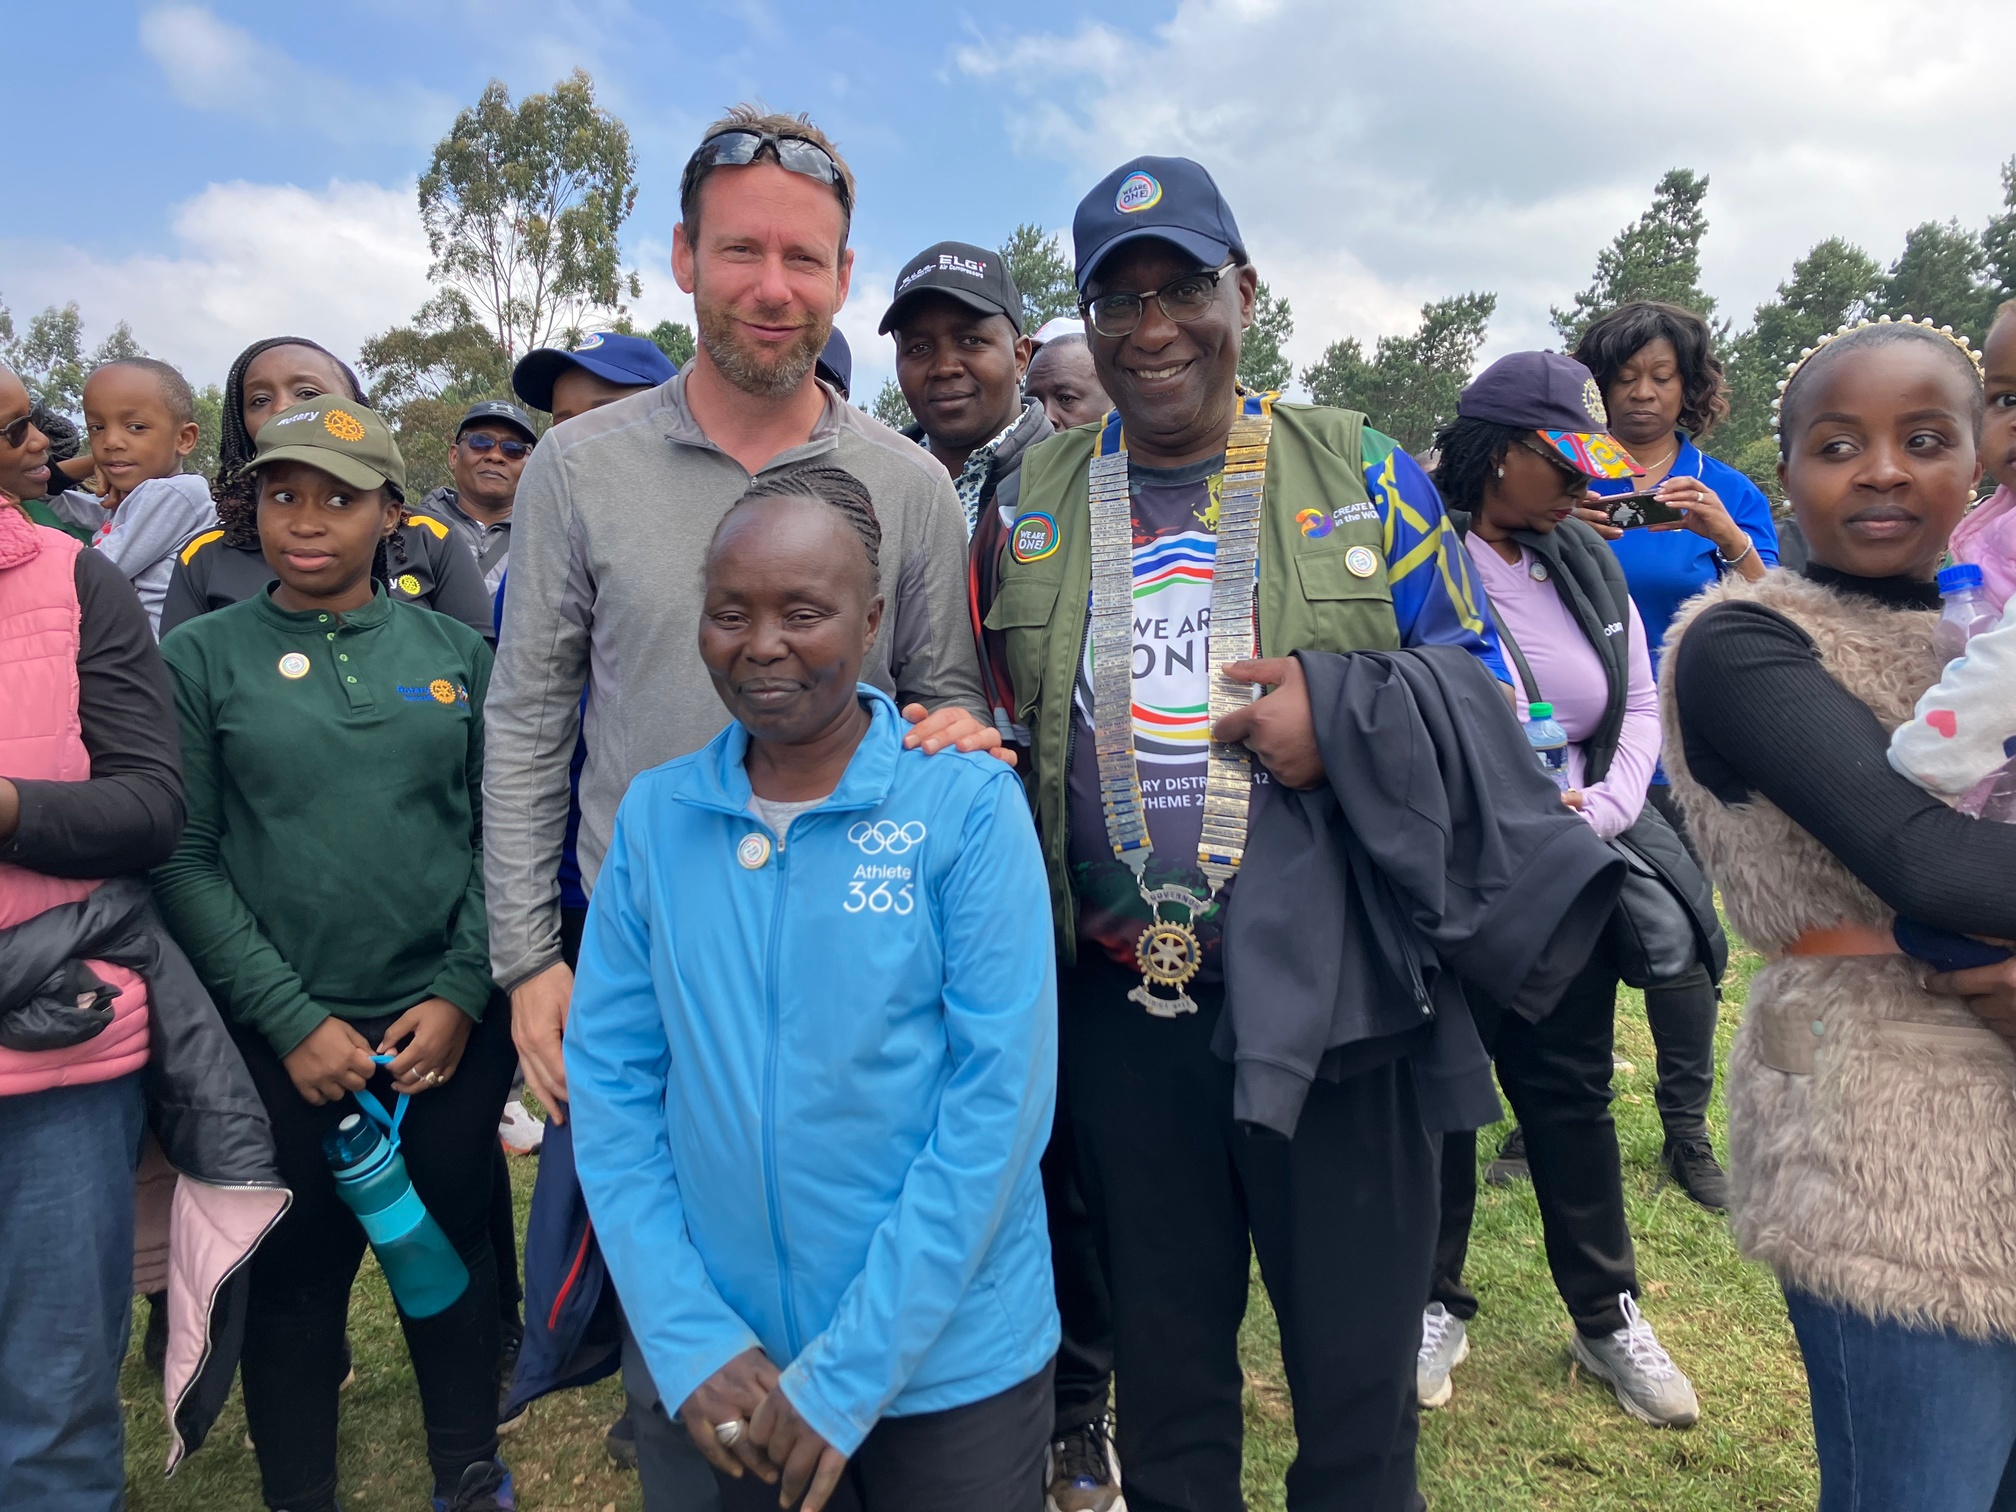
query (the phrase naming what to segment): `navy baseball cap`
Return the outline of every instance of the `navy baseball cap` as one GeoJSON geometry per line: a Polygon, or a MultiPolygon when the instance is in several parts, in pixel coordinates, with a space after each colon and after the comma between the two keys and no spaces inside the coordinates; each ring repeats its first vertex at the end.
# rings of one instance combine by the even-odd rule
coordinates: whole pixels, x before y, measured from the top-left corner
{"type": "Polygon", "coordinates": [[[1102,261],[1114,250],[1137,239],[1156,238],[1169,242],[1213,269],[1234,255],[1245,259],[1245,246],[1231,210],[1207,170],[1189,158],[1135,157],[1110,173],[1080,203],[1074,216],[1073,231],[1077,285],[1081,294],[1102,261]]]}
{"type": "Polygon", "coordinates": [[[887,334],[896,326],[901,308],[923,294],[932,293],[945,295],[983,315],[1001,314],[1007,318],[1018,336],[1022,333],[1022,298],[999,253],[970,244],[947,241],[934,245],[912,259],[899,274],[893,298],[878,328],[878,334],[887,334]]]}
{"type": "Polygon", "coordinates": [[[843,334],[836,328],[832,332],[815,365],[816,374],[846,397],[851,391],[851,375],[852,367],[851,350],[843,334]]]}
{"type": "Polygon", "coordinates": [[[656,386],[675,376],[676,368],[656,344],[642,336],[597,331],[585,337],[574,349],[540,348],[526,354],[513,369],[512,388],[532,408],[551,413],[554,386],[559,376],[572,365],[610,383],[623,386],[656,386]]]}
{"type": "Polygon", "coordinates": [[[493,400],[474,403],[459,422],[456,431],[457,440],[469,428],[489,422],[501,422],[520,430],[528,440],[537,443],[538,434],[529,415],[517,406],[506,401],[493,400]]]}
{"type": "Polygon", "coordinates": [[[1577,360],[1559,353],[1531,351],[1508,354],[1490,365],[1459,393],[1457,416],[1533,430],[1541,441],[1573,469],[1592,479],[1613,479],[1641,475],[1644,470],[1607,433],[1607,417],[1599,387],[1589,369],[1577,360]]]}

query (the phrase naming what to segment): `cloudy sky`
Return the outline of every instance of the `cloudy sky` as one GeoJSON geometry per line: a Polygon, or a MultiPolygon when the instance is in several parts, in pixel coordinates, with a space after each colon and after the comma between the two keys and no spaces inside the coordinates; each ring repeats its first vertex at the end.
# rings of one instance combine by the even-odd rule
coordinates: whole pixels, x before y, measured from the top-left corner
{"type": "Polygon", "coordinates": [[[2016,152],[2016,91],[2007,83],[2005,0],[1692,0],[1687,6],[1469,0],[1108,0],[1097,15],[1037,0],[982,10],[908,0],[841,6],[769,0],[362,0],[299,7],[75,0],[10,13],[9,52],[69,81],[12,113],[17,219],[0,225],[0,295],[19,321],[48,303],[76,300],[93,341],[124,317],[145,347],[211,382],[249,340],[305,332],[348,356],[365,336],[403,320],[430,292],[412,182],[455,113],[496,76],[521,96],[583,66],[636,140],[642,187],[625,246],[646,284],[638,319],[691,318],[665,267],[680,168],[703,124],[738,98],[809,112],[839,141],[861,180],[854,296],[841,321],[857,352],[857,393],[872,394],[890,365],[874,333],[894,273],[915,250],[944,237],[992,245],[1023,219],[1067,231],[1076,199],[1104,172],[1135,152],[1192,155],[1207,164],[1233,204],[1261,272],[1295,308],[1294,358],[1306,364],[1333,338],[1406,331],[1423,300],[1471,288],[1500,294],[1492,352],[1548,342],[1547,309],[1587,282],[1597,248],[1644,207],[1659,173],[1680,164],[1712,176],[1704,284],[1739,324],[1815,240],[1844,234],[1887,262],[1915,222],[1953,217],[1977,226],[2000,205],[1998,166],[2016,152]],[[29,167],[53,175],[57,188],[30,195],[29,167]]]}

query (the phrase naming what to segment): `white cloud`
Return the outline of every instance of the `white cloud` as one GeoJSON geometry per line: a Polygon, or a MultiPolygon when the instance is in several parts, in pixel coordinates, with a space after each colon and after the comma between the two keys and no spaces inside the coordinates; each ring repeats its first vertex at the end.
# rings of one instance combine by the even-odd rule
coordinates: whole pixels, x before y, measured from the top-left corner
{"type": "Polygon", "coordinates": [[[1711,175],[1703,283],[1740,325],[1812,243],[1839,233],[1887,261],[1914,223],[1953,216],[1977,226],[2000,204],[1998,166],[2016,147],[2016,104],[1995,51],[1933,44],[1931,39],[1996,35],[2003,12],[1998,0],[1955,0],[1932,14],[1910,0],[1698,0],[1690,7],[1596,5],[1578,0],[1511,6],[1444,0],[1389,7],[1318,0],[1181,0],[1168,23],[1138,35],[1089,21],[1075,33],[987,36],[955,54],[960,71],[1001,98],[1010,138],[1023,156],[1062,162],[1086,186],[1136,152],[1193,156],[1209,167],[1232,203],[1262,273],[1297,310],[1296,358],[1309,362],[1330,338],[1403,330],[1422,300],[1473,288],[1500,293],[1492,349],[1552,343],[1546,311],[1587,283],[1597,249],[1646,206],[1658,175],[1677,164],[1711,175]]]}
{"type": "Polygon", "coordinates": [[[304,334],[351,360],[364,338],[405,320],[430,294],[427,250],[411,183],[395,187],[336,181],[321,190],[240,182],[213,184],[176,208],[171,222],[173,250],[109,260],[73,246],[37,240],[0,240],[0,266],[8,269],[3,293],[18,321],[46,304],[78,303],[94,342],[125,318],[145,349],[178,365],[195,384],[221,382],[234,356],[253,340],[280,334],[304,334]]]}
{"type": "Polygon", "coordinates": [[[377,141],[430,144],[453,117],[456,105],[446,97],[409,83],[374,90],[309,68],[282,51],[198,5],[166,4],[147,11],[139,20],[140,43],[161,68],[178,101],[192,108],[243,115],[261,123],[295,131],[310,130],[342,142],[377,141]]]}

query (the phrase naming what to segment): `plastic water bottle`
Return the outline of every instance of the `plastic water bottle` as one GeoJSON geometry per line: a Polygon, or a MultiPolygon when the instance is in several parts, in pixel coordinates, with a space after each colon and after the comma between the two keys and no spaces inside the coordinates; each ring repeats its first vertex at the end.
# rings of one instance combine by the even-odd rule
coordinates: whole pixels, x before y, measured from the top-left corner
{"type": "Polygon", "coordinates": [[[1934,629],[1933,642],[1935,652],[1944,664],[1964,654],[1967,642],[1975,635],[1994,628],[2000,616],[1985,595],[1981,568],[1973,564],[1958,564],[1941,570],[1936,577],[1943,603],[1940,621],[1934,629]]]}
{"type": "Polygon", "coordinates": [[[1568,739],[1563,728],[1553,717],[1553,706],[1547,702],[1534,702],[1529,705],[1529,713],[1525,726],[1527,737],[1543,771],[1561,791],[1566,792],[1571,787],[1567,756],[1568,739]]]}
{"type": "Polygon", "coordinates": [[[375,1123],[354,1112],[323,1137],[323,1153],[334,1171],[338,1193],[362,1224],[401,1312],[414,1319],[432,1316],[452,1305],[466,1291],[470,1279],[464,1263],[413,1188],[403,1158],[375,1123]]]}

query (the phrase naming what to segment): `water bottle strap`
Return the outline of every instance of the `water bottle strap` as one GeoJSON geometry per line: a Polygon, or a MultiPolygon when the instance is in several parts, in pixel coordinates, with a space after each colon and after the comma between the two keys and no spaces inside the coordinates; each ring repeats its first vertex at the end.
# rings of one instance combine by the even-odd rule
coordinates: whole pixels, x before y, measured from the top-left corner
{"type": "MultiPolygon", "coordinates": [[[[396,1153],[401,1143],[400,1128],[410,1102],[410,1094],[398,1093],[394,1110],[389,1115],[375,1097],[367,1097],[360,1092],[355,1098],[363,1112],[386,1131],[390,1148],[396,1153]]],[[[396,1057],[389,1055],[375,1055],[370,1058],[376,1065],[389,1066],[396,1057]]]]}

